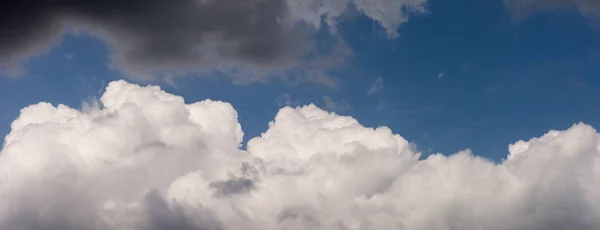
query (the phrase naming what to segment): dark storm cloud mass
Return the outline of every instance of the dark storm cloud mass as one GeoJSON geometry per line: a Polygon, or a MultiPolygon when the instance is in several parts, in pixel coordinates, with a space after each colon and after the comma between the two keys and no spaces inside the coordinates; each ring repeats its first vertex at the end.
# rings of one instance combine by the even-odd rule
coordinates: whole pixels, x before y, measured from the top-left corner
{"type": "Polygon", "coordinates": [[[73,0],[19,0],[2,3],[0,21],[0,65],[7,67],[16,66],[18,62],[54,42],[67,26],[80,28],[108,42],[115,53],[113,53],[113,64],[139,68],[176,65],[183,66],[212,61],[223,58],[255,64],[264,64],[273,63],[288,55],[294,54],[291,49],[297,47],[290,44],[295,42],[298,34],[285,24],[286,4],[284,0],[179,0],[175,1],[155,0],[97,0],[93,1],[73,0]]]}
{"type": "MultiPolygon", "coordinates": [[[[33,56],[42,54],[59,41],[63,33],[86,33],[107,42],[110,52],[109,67],[119,70],[127,77],[137,80],[155,80],[159,78],[170,80],[174,77],[192,73],[202,75],[227,75],[237,82],[260,81],[274,76],[295,78],[299,74],[302,78],[328,85],[335,85],[335,77],[329,76],[328,71],[344,65],[351,57],[351,52],[319,53],[320,37],[335,37],[337,41],[345,40],[336,32],[336,24],[348,7],[352,7],[380,25],[392,37],[397,36],[397,28],[407,20],[410,13],[425,12],[425,0],[175,0],[171,1],[163,0],[94,0],[90,1],[76,0],[5,0],[0,8],[0,74],[17,76],[24,74],[19,68],[22,63],[33,56]],[[315,33],[323,27],[331,33],[315,33]]],[[[343,51],[333,44],[334,51],[343,51]]],[[[337,42],[342,46],[347,46],[344,42],[337,42]]]]}

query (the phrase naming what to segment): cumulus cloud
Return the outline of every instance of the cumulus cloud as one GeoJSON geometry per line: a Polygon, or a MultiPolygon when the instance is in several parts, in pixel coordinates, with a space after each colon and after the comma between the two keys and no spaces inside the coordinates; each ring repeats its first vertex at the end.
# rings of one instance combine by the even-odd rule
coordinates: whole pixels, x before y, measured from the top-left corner
{"type": "Polygon", "coordinates": [[[157,87],[142,87],[117,80],[109,84],[98,105],[80,111],[61,105],[57,106],[41,103],[24,108],[11,126],[12,130],[6,137],[0,158],[0,229],[23,230],[59,229],[63,230],[198,229],[482,229],[498,230],[519,229],[600,229],[600,135],[589,125],[577,124],[565,131],[551,131],[541,137],[515,143],[509,146],[510,153],[502,163],[494,163],[465,151],[448,156],[436,154],[423,159],[409,142],[386,127],[366,128],[352,118],[326,112],[313,105],[281,109],[265,133],[250,140],[246,149],[239,148],[243,135],[235,109],[228,103],[208,100],[186,104],[182,98],[165,92],[157,87]]]}
{"type": "Polygon", "coordinates": [[[229,72],[242,71],[254,73],[253,77],[269,77],[262,72],[293,68],[311,50],[312,42],[307,40],[319,25],[321,18],[326,17],[329,25],[333,28],[340,15],[349,5],[354,6],[370,18],[378,22],[391,34],[396,34],[399,25],[407,20],[409,13],[424,11],[425,0],[324,0],[313,1],[287,0],[181,0],[177,1],[149,0],[120,1],[116,0],[88,1],[60,0],[34,0],[30,1],[12,1],[3,6],[0,16],[0,67],[18,74],[19,63],[28,57],[42,53],[58,40],[65,32],[82,31],[99,38],[108,43],[111,51],[111,66],[138,80],[147,80],[148,76],[169,73],[183,75],[190,72],[216,71],[229,72]]]}
{"type": "Polygon", "coordinates": [[[534,14],[547,11],[553,11],[563,9],[573,9],[578,11],[583,16],[589,19],[592,26],[597,29],[600,29],[600,2],[595,0],[503,0],[513,20],[520,21],[534,14]]]}

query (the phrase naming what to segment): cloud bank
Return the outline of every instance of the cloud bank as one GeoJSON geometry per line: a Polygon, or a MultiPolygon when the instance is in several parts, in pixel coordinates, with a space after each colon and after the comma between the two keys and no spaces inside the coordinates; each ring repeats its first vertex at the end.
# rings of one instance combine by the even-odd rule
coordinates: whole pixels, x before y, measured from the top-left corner
{"type": "Polygon", "coordinates": [[[463,151],[450,156],[434,155],[422,159],[409,142],[385,127],[374,129],[361,126],[355,119],[329,113],[312,105],[297,108],[285,107],[280,110],[266,132],[248,142],[246,150],[240,149],[243,133],[234,108],[228,103],[209,100],[188,104],[180,97],[169,94],[154,86],[142,87],[121,81],[110,83],[97,106],[87,106],[81,111],[64,106],[41,103],[24,108],[16,119],[0,153],[0,229],[23,230],[56,230],[279,229],[479,229],[498,230],[521,229],[535,230],[564,229],[591,230],[600,228],[600,135],[589,125],[577,124],[565,131],[551,131],[541,137],[511,144],[506,160],[497,164],[463,151]]]}
{"type": "Polygon", "coordinates": [[[399,25],[407,20],[410,13],[424,11],[425,0],[234,0],[181,0],[175,1],[153,0],[96,0],[92,1],[70,0],[21,0],[7,2],[2,8],[0,13],[0,67],[18,74],[19,63],[33,55],[39,54],[58,41],[63,33],[74,30],[86,32],[107,42],[111,51],[111,66],[120,70],[130,77],[141,81],[160,73],[181,75],[192,72],[213,71],[231,72],[242,71],[255,73],[253,78],[262,78],[278,71],[312,64],[302,59],[312,55],[313,41],[309,40],[315,30],[321,27],[321,19],[325,18],[332,31],[342,13],[350,6],[382,25],[390,35],[396,36],[399,25]]]}

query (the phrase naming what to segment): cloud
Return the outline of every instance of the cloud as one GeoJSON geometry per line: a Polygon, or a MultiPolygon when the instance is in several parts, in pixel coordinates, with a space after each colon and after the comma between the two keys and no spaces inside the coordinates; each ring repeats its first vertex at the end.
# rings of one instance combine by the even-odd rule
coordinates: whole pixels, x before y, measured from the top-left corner
{"type": "Polygon", "coordinates": [[[239,148],[243,135],[235,109],[228,103],[209,100],[188,104],[180,97],[166,93],[157,87],[140,87],[120,80],[109,84],[98,106],[79,111],[60,105],[41,103],[24,108],[13,123],[0,155],[0,229],[30,230],[217,229],[481,229],[497,230],[518,229],[600,229],[600,134],[586,124],[577,124],[564,131],[551,131],[541,137],[515,143],[509,146],[509,154],[503,162],[495,163],[474,155],[467,150],[448,156],[436,154],[423,159],[409,142],[386,127],[374,128],[363,127],[355,119],[326,112],[313,105],[281,109],[265,133],[250,140],[245,150],[239,148]]]}
{"type": "Polygon", "coordinates": [[[348,103],[347,103],[344,101],[337,101],[327,95],[323,96],[323,101],[326,109],[330,111],[338,113],[342,113],[352,108],[351,107],[348,103]]]}
{"type": "Polygon", "coordinates": [[[437,76],[438,81],[439,80],[443,78],[445,74],[444,72],[440,72],[437,76]]]}
{"type": "Polygon", "coordinates": [[[288,0],[292,17],[300,18],[318,28],[321,27],[322,18],[325,17],[325,22],[329,27],[335,31],[338,18],[344,13],[348,6],[353,6],[359,11],[368,17],[377,22],[385,29],[389,36],[394,37],[398,36],[398,27],[403,23],[408,21],[409,14],[415,12],[422,13],[426,12],[426,0],[324,0],[288,0]]]}
{"type": "Polygon", "coordinates": [[[275,102],[278,107],[292,106],[293,103],[291,95],[290,95],[286,93],[282,93],[276,97],[276,101],[275,102]]]}
{"type": "Polygon", "coordinates": [[[516,21],[520,21],[532,15],[542,12],[559,10],[564,9],[573,9],[578,11],[583,16],[589,19],[592,26],[597,29],[600,29],[600,2],[593,0],[504,0],[504,3],[513,20],[516,21]]]}
{"type": "Polygon", "coordinates": [[[382,90],[384,86],[383,79],[380,77],[378,77],[373,83],[370,89],[368,90],[367,95],[368,96],[372,95],[376,93],[377,93],[382,90]]]}
{"type": "Polygon", "coordinates": [[[289,41],[294,44],[295,31],[287,27],[277,18],[283,18],[286,7],[285,2],[278,0],[263,0],[238,1],[232,0],[208,1],[183,0],[176,3],[158,0],[136,0],[125,2],[113,0],[105,1],[55,1],[14,2],[1,18],[0,23],[3,33],[0,49],[0,63],[13,62],[26,56],[29,50],[37,50],[41,47],[48,46],[50,41],[55,41],[64,31],[67,26],[81,28],[109,43],[113,51],[112,64],[132,74],[136,71],[157,67],[185,67],[205,63],[217,58],[234,61],[241,60],[253,63],[270,63],[285,57],[295,45],[285,44],[289,41]]]}
{"type": "Polygon", "coordinates": [[[391,34],[395,34],[400,24],[406,21],[410,13],[424,11],[425,0],[301,0],[183,0],[175,2],[159,0],[133,0],[124,2],[117,0],[89,1],[53,0],[13,1],[6,5],[0,18],[0,67],[17,75],[22,60],[41,54],[51,46],[65,33],[86,33],[101,39],[107,43],[111,51],[110,66],[119,69],[128,77],[138,80],[155,80],[157,75],[214,72],[230,74],[242,71],[252,73],[249,78],[263,78],[278,74],[283,69],[306,68],[314,62],[301,60],[310,56],[314,45],[309,39],[320,26],[321,17],[325,17],[332,30],[340,15],[349,5],[354,6],[368,17],[378,22],[391,34]]]}
{"type": "Polygon", "coordinates": [[[284,92],[278,95],[275,100],[275,104],[279,107],[296,107],[307,103],[308,99],[296,98],[289,94],[284,92]]]}

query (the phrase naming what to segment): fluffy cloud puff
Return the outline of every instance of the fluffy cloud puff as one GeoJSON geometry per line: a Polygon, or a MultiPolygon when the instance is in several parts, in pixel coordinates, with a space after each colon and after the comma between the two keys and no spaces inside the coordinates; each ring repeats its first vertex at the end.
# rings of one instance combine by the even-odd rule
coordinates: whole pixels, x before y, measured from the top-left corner
{"type": "Polygon", "coordinates": [[[464,151],[450,156],[432,155],[423,160],[411,144],[385,127],[374,129],[361,126],[355,119],[329,113],[314,106],[281,109],[265,133],[250,140],[245,150],[240,148],[243,134],[233,107],[229,103],[207,100],[187,105],[181,97],[166,93],[157,87],[142,87],[121,81],[110,83],[98,106],[88,106],[83,111],[42,103],[24,108],[5,141],[0,160],[0,229],[23,230],[44,230],[229,229],[482,229],[496,230],[600,229],[600,135],[591,127],[580,123],[564,131],[552,131],[540,137],[510,145],[507,159],[498,164],[464,151]]]}

